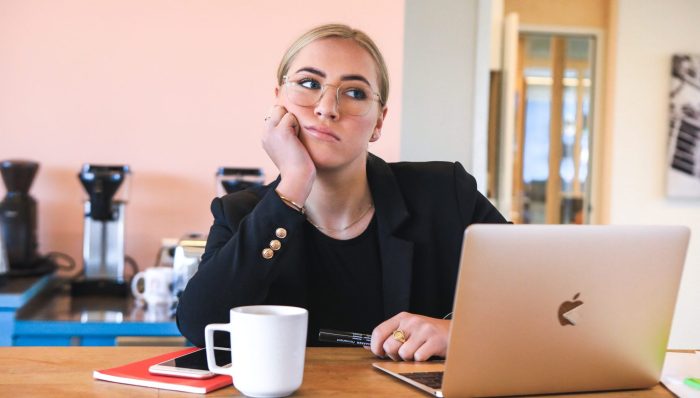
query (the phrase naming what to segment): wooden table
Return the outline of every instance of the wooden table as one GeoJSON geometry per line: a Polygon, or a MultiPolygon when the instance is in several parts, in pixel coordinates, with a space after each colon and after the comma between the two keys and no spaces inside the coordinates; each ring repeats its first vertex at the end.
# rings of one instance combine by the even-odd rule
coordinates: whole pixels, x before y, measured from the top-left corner
{"type": "MultiPolygon", "coordinates": [[[[191,397],[195,394],[166,391],[94,380],[91,375],[93,370],[113,367],[172,351],[172,347],[2,347],[0,351],[0,397],[129,397],[191,397]]],[[[308,348],[303,385],[293,396],[306,397],[323,397],[327,396],[342,397],[429,397],[429,395],[372,368],[371,363],[377,360],[371,353],[361,348],[308,348]]],[[[601,397],[605,398],[620,397],[673,397],[669,391],[659,385],[652,389],[623,392],[614,392],[594,394],[575,394],[574,398],[601,397]]],[[[206,396],[241,396],[232,386],[211,393],[206,396]]],[[[549,394],[548,398],[557,396],[549,394]]]]}

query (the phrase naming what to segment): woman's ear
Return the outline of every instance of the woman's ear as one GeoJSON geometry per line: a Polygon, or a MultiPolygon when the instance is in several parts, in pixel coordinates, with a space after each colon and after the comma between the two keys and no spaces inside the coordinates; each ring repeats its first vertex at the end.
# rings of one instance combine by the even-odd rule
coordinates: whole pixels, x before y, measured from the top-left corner
{"type": "Polygon", "coordinates": [[[374,142],[378,140],[381,136],[381,130],[383,126],[383,121],[386,116],[388,108],[384,107],[381,112],[377,119],[374,130],[370,138],[370,142],[374,142]]]}
{"type": "Polygon", "coordinates": [[[275,94],[275,97],[278,98],[279,96],[279,86],[276,86],[274,90],[275,94]]]}

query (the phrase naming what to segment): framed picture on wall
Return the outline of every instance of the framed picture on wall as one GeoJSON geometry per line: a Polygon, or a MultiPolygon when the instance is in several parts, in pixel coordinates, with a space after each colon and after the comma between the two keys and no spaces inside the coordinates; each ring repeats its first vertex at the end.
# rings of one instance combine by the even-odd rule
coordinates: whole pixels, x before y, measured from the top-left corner
{"type": "Polygon", "coordinates": [[[670,100],[670,129],[668,147],[667,197],[674,198],[700,198],[700,55],[675,54],[672,60],[670,100]]]}

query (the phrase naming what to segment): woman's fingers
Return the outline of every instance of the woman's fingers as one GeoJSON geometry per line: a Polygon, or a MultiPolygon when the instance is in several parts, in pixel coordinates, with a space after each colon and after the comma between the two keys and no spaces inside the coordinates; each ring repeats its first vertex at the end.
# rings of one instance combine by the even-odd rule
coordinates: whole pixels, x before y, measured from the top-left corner
{"type": "Polygon", "coordinates": [[[287,112],[281,118],[277,126],[278,127],[286,128],[291,130],[294,134],[298,136],[299,132],[299,125],[297,120],[295,116],[291,113],[287,112]]]}
{"type": "Polygon", "coordinates": [[[387,355],[384,349],[384,344],[394,331],[399,327],[400,321],[404,316],[408,315],[408,313],[402,312],[383,322],[373,330],[371,340],[371,349],[374,354],[380,357],[387,355]]]}
{"type": "Polygon", "coordinates": [[[388,356],[394,360],[407,360],[424,361],[433,356],[439,356],[444,357],[446,354],[450,320],[432,318],[404,312],[382,323],[373,330],[371,347],[374,354],[380,356],[388,356]]]}
{"type": "Polygon", "coordinates": [[[401,342],[390,337],[384,341],[382,347],[384,351],[386,356],[389,356],[392,360],[397,361],[402,360],[399,354],[399,350],[402,344],[401,342]]]}
{"type": "Polygon", "coordinates": [[[434,356],[445,357],[446,355],[446,343],[444,343],[438,338],[430,338],[421,345],[418,349],[413,352],[413,361],[425,361],[434,356]]]}
{"type": "Polygon", "coordinates": [[[297,137],[299,133],[299,124],[297,119],[292,113],[288,112],[286,108],[280,105],[274,105],[269,111],[268,115],[264,118],[268,133],[274,133],[279,128],[293,132],[297,137]]]}
{"type": "Polygon", "coordinates": [[[268,112],[265,118],[265,121],[268,127],[273,127],[278,125],[281,119],[287,112],[285,108],[279,105],[273,105],[268,112]]]}
{"type": "Polygon", "coordinates": [[[405,343],[401,344],[398,351],[398,355],[403,361],[408,361],[419,360],[415,358],[415,354],[421,347],[425,345],[426,341],[426,337],[419,334],[415,334],[408,337],[405,343]]]}

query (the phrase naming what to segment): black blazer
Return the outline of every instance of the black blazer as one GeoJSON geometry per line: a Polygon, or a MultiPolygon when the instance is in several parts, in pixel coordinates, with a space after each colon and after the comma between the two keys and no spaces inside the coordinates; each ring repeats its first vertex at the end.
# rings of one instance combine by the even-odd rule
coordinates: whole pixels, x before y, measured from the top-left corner
{"type": "MultiPolygon", "coordinates": [[[[383,280],[383,302],[386,319],[402,311],[440,318],[452,311],[463,234],[466,227],[474,223],[502,223],[506,221],[491,203],[477,191],[475,179],[458,163],[440,162],[402,162],[389,164],[369,153],[367,164],[368,181],[375,206],[383,280]]],[[[303,215],[284,204],[274,191],[279,179],[263,187],[236,192],[213,200],[211,207],[214,219],[198,271],[189,282],[180,299],[177,311],[177,321],[180,332],[196,346],[204,346],[204,327],[211,323],[228,323],[230,309],[242,305],[276,304],[306,307],[306,277],[303,226],[305,219],[303,215]],[[275,238],[283,244],[271,259],[265,259],[262,253],[275,238]],[[279,228],[286,229],[286,236],[282,238],[275,236],[279,228]]]]}

